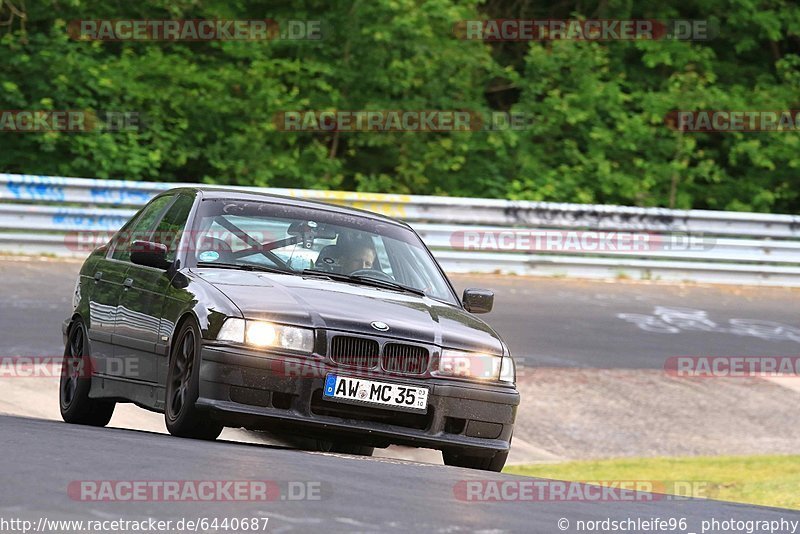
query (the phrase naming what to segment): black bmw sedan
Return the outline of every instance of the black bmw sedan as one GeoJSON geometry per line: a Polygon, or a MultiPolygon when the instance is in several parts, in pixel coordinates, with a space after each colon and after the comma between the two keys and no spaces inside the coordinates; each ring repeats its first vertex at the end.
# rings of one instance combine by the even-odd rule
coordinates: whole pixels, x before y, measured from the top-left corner
{"type": "Polygon", "coordinates": [[[373,213],[320,203],[251,192],[198,187],[174,189],[154,197],[105,245],[95,250],[83,264],[75,289],[72,312],[63,325],[65,359],[60,388],[60,410],[65,422],[101,426],[108,424],[117,401],[164,413],[167,430],[175,436],[214,440],[225,426],[262,430],[309,439],[323,450],[370,455],[374,449],[395,444],[440,449],[446,464],[500,472],[508,455],[519,400],[513,359],[501,338],[474,314],[490,312],[494,295],[488,290],[466,289],[461,299],[423,242],[408,225],[373,213]]]}

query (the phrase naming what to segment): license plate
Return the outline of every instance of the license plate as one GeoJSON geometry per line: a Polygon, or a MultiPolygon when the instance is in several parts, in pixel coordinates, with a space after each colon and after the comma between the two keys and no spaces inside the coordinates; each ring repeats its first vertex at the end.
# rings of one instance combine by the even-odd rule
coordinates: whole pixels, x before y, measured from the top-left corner
{"type": "Polygon", "coordinates": [[[427,408],[428,388],[390,383],[380,382],[351,377],[327,374],[323,394],[328,399],[361,404],[379,405],[397,409],[425,412],[427,408]]]}

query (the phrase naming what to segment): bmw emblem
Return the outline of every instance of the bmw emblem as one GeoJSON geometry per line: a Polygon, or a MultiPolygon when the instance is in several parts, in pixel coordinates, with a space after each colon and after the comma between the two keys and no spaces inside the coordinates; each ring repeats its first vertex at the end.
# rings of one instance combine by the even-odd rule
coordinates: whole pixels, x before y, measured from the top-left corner
{"type": "Polygon", "coordinates": [[[379,331],[388,331],[389,327],[386,323],[378,321],[371,322],[371,326],[375,329],[379,331]]]}

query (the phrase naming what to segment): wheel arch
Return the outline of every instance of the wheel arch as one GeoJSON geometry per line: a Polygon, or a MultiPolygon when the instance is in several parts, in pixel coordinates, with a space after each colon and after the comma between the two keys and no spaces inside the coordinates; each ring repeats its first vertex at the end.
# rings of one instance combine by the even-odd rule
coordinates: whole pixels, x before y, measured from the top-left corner
{"type": "Polygon", "coordinates": [[[71,328],[76,321],[79,320],[86,324],[86,322],[83,317],[83,316],[80,312],[76,311],[70,316],[70,317],[68,321],[67,329],[71,328]]]}
{"type": "Polygon", "coordinates": [[[174,345],[176,341],[176,336],[178,333],[188,321],[193,321],[201,333],[201,341],[203,331],[202,326],[194,310],[187,310],[181,314],[175,324],[175,327],[170,335],[167,352],[168,362],[171,360],[173,353],[174,345]]]}
{"type": "MultiPolygon", "coordinates": [[[[88,328],[87,324],[81,313],[76,310],[71,315],[67,320],[62,323],[62,331],[63,339],[65,346],[66,351],[66,345],[69,341],[69,335],[73,327],[77,321],[83,322],[84,328],[88,328]]],[[[91,349],[91,341],[89,337],[87,332],[86,338],[86,342],[91,349]]]]}

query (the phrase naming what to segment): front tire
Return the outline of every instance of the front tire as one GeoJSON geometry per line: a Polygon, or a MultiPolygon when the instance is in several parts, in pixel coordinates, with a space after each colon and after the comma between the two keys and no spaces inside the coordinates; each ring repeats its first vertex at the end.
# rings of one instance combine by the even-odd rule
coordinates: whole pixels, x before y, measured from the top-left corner
{"type": "Polygon", "coordinates": [[[77,320],[69,327],[62,365],[59,388],[59,396],[60,412],[63,420],[68,423],[102,427],[106,426],[112,417],[116,402],[90,398],[89,394],[91,386],[92,370],[87,333],[82,320],[77,320]]]}
{"type": "Polygon", "coordinates": [[[198,410],[195,404],[199,395],[199,380],[201,339],[199,329],[192,321],[186,321],[176,336],[171,355],[167,378],[165,401],[165,420],[167,429],[171,435],[179,437],[208,440],[215,440],[221,433],[223,426],[213,422],[198,410]]]}

